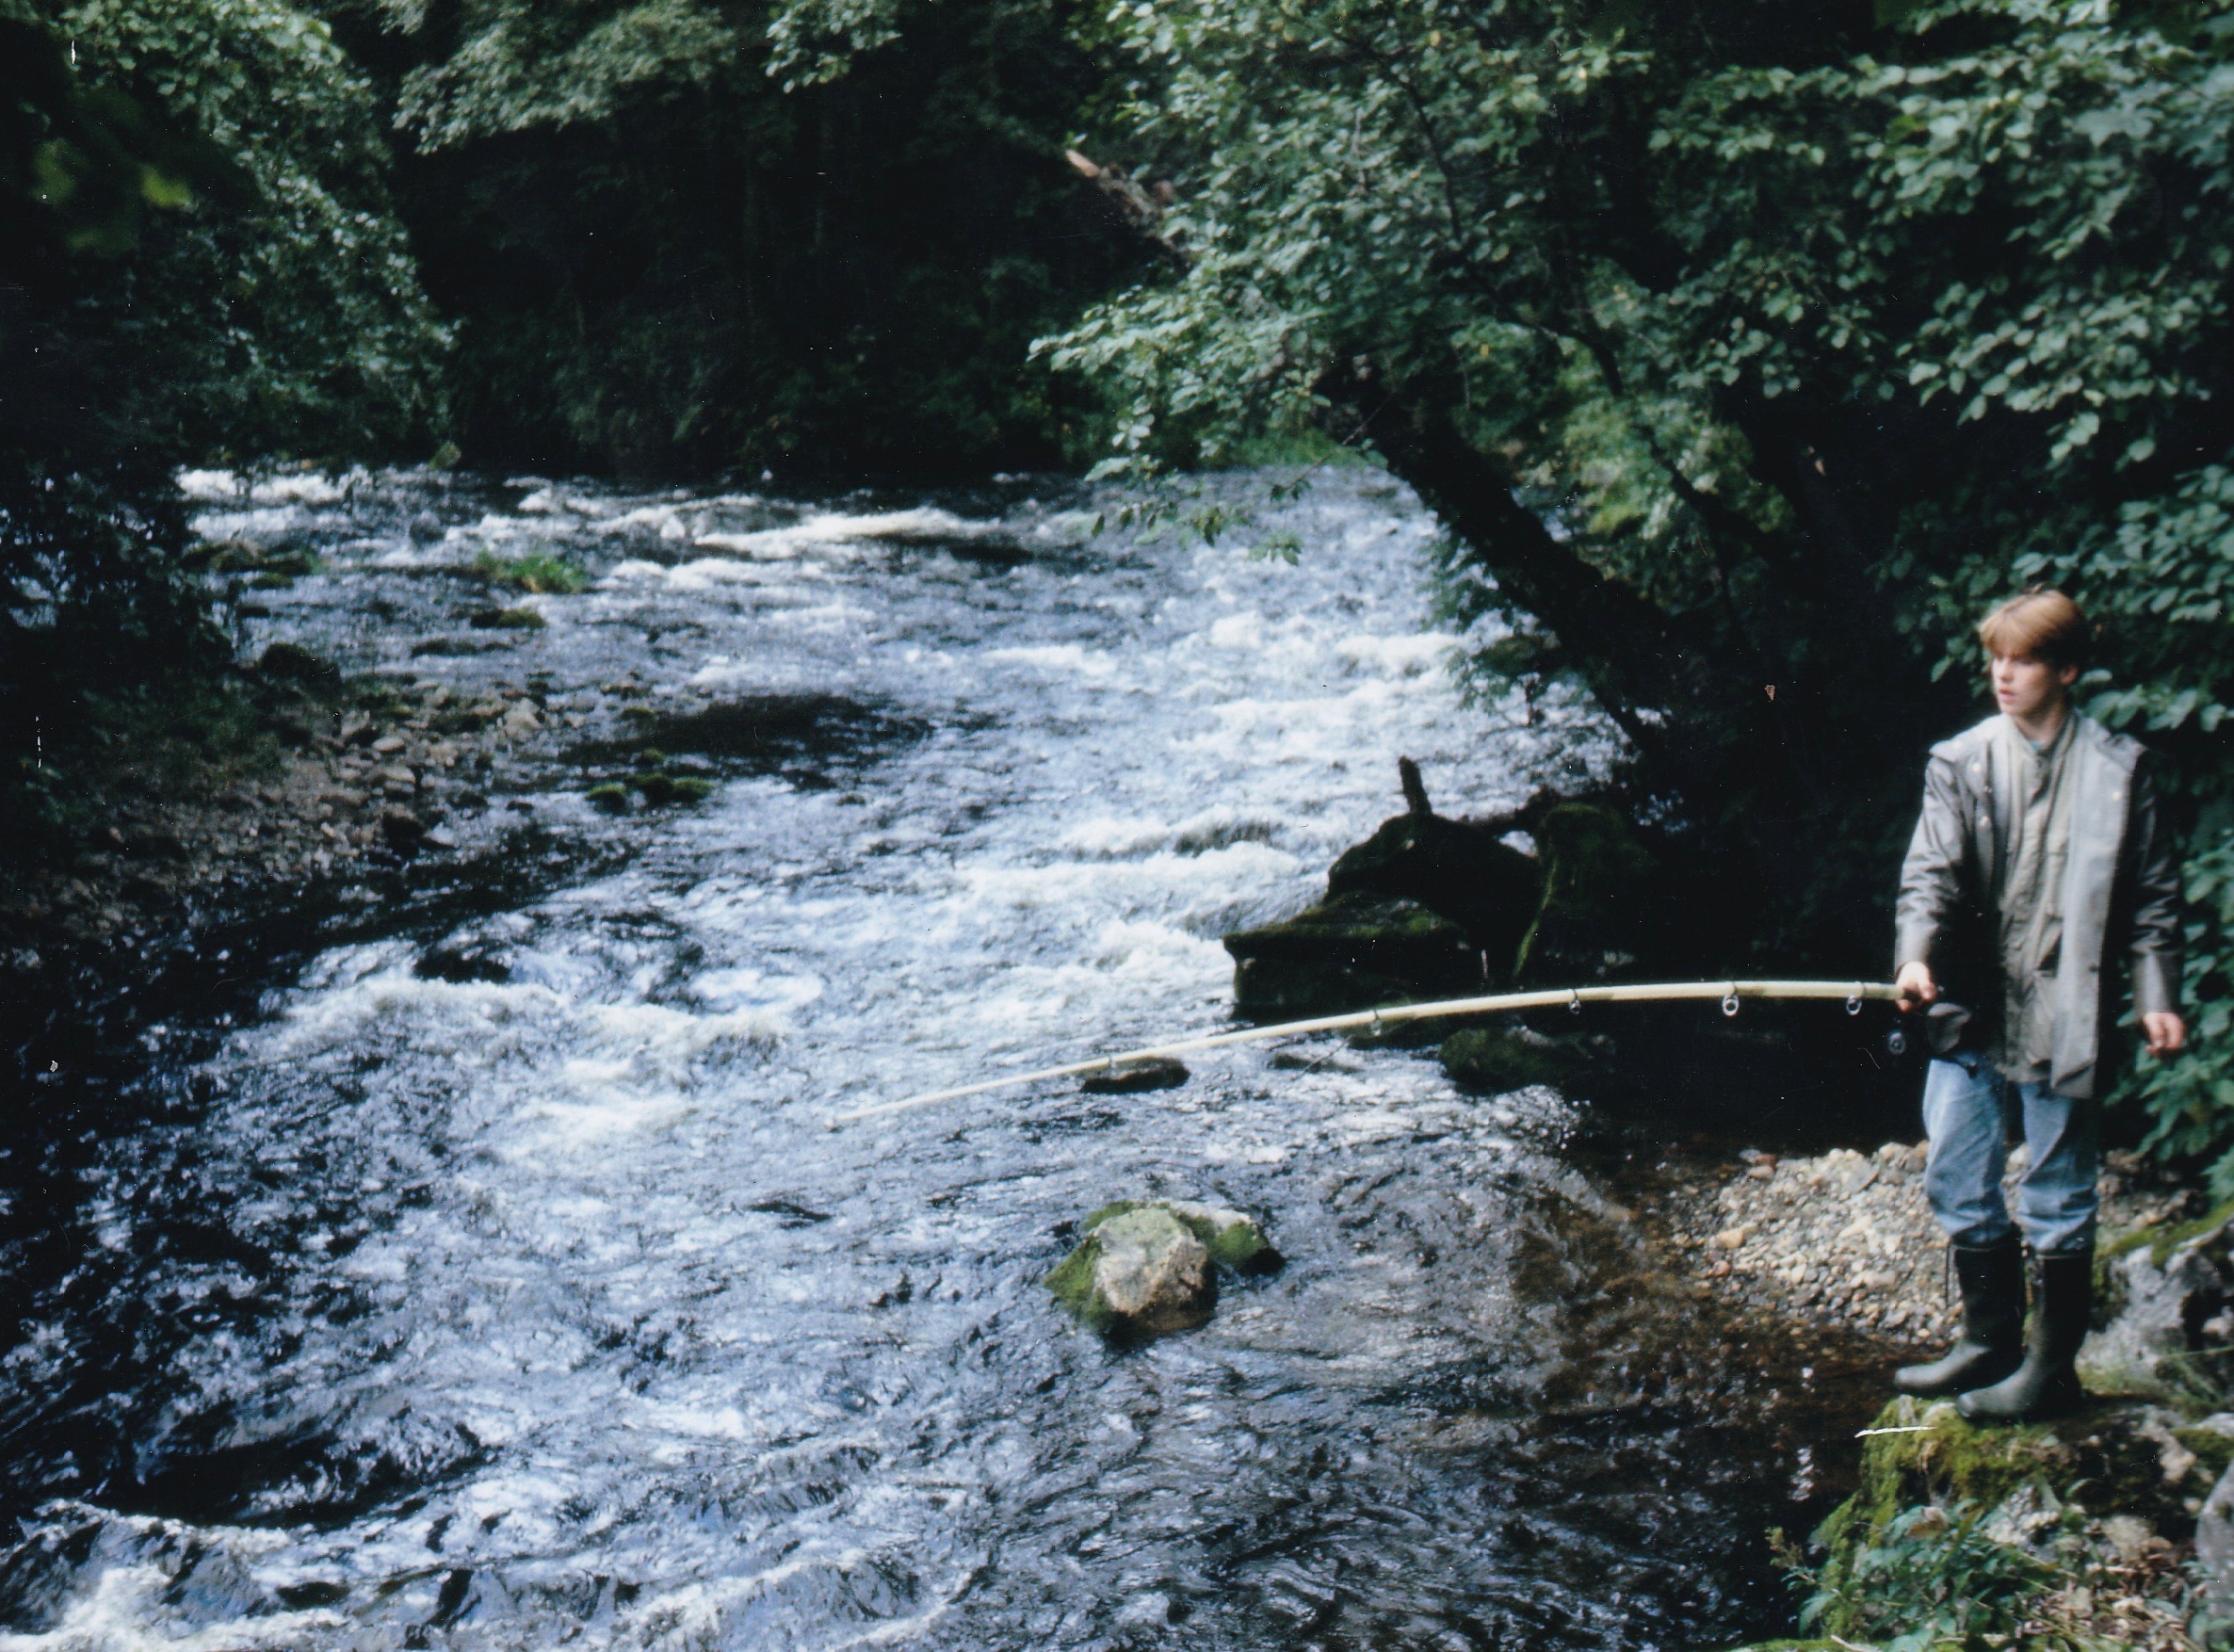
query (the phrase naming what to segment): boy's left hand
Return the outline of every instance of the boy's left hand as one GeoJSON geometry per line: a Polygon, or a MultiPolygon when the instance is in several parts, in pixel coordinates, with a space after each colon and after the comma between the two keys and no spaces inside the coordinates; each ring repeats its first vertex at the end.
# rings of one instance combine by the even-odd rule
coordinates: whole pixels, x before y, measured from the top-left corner
{"type": "Polygon", "coordinates": [[[2185,1030],[2183,1019],[2175,1012],[2157,1012],[2145,1013],[2140,1017],[2150,1055],[2161,1056],[2176,1053],[2185,1045],[2185,1030]]]}

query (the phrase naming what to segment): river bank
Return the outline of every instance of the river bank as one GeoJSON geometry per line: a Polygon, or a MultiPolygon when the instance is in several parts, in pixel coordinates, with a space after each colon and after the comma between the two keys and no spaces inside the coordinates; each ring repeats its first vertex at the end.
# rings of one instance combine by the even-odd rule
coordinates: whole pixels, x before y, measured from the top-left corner
{"type": "Polygon", "coordinates": [[[456,848],[455,823],[482,815],[530,758],[548,721],[535,692],[525,683],[462,697],[436,682],[373,675],[342,681],[329,663],[283,643],[267,650],[243,698],[254,697],[247,726],[215,731],[183,753],[172,739],[159,759],[129,737],[96,756],[80,753],[69,765],[76,846],[50,841],[8,861],[0,893],[0,924],[11,938],[7,965],[20,977],[37,977],[53,957],[94,953],[187,933],[209,914],[252,911],[261,901],[299,899],[305,888],[456,848]],[[306,679],[275,711],[265,693],[283,673],[306,679]]]}
{"type": "MultiPolygon", "coordinates": [[[[1929,1212],[1922,1183],[1924,1142],[1886,1142],[1869,1154],[1844,1147],[1815,1157],[1779,1157],[1753,1150],[1672,1184],[1661,1207],[1664,1233],[1696,1284],[1762,1309],[1884,1341],[1900,1350],[1935,1349],[1955,1333],[1959,1313],[1946,1272],[1944,1239],[1929,1212]]],[[[2201,1192],[2166,1179],[2136,1154],[2112,1153],[2102,1183],[2101,1228],[2109,1236],[2169,1229],[2203,1211],[2201,1192]]]]}
{"type": "MultiPolygon", "coordinates": [[[[2234,1453],[2234,1417],[2209,1357],[2189,1352],[2226,1340],[2225,1304],[2227,1216],[2131,1153],[2112,1153],[2103,1179],[2102,1308],[2081,1366],[2095,1399],[2078,1417],[2022,1428],[1971,1428],[1947,1401],[1924,1403],[1892,1396],[1863,1438],[1856,1490],[1821,1528],[1786,1551],[1810,1638],[1762,1644],[1829,1651],[1911,1635],[2005,1635],[2010,1644],[2178,1652],[2222,1644],[2226,1540],[2197,1532],[2234,1453]]],[[[1923,1144],[1889,1142],[1869,1155],[1849,1149],[1785,1159],[1756,1152],[1673,1183],[1647,1214],[1699,1295],[1877,1344],[1886,1362],[1937,1355],[1958,1331],[1959,1309],[1944,1279],[1944,1245],[1923,1198],[1923,1144]]]]}

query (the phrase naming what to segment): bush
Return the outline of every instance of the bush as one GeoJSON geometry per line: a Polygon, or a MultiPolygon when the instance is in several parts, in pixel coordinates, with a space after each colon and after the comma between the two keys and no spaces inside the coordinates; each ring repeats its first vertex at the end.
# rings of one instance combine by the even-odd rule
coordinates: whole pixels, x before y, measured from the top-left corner
{"type": "Polygon", "coordinates": [[[1904,1510],[1875,1541],[1854,1550],[1830,1579],[1789,1561],[1797,1581],[1815,1590],[1801,1611],[1800,1628],[1878,1644],[1886,1652],[1929,1652],[1941,1647],[1970,1649],[2006,1643],[2023,1619],[2027,1607],[2055,1577],[2048,1563],[2026,1551],[1993,1540],[1979,1530],[1983,1510],[1964,1502],[1949,1511],[1931,1504],[1904,1510]]]}

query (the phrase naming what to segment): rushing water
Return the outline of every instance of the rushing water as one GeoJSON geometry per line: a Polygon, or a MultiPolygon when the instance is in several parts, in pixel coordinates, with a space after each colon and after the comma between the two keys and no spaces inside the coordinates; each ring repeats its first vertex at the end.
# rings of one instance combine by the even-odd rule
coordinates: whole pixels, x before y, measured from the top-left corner
{"type": "Polygon", "coordinates": [[[1014,480],[965,494],[785,501],[396,478],[231,492],[206,477],[207,531],[320,548],[327,571],[270,598],[259,632],[470,690],[536,678],[580,759],[499,769],[489,811],[454,819],[455,854],[314,901],[267,934],[241,1002],[190,1001],[74,1102],[104,1122],[59,1157],[15,1256],[31,1301],[5,1369],[8,1505],[26,1533],[0,1579],[12,1647],[1676,1646],[1774,1625],[1762,1528],[1806,1517],[1802,1444],[1836,1403],[1667,1281],[1574,1145],[1581,1112],[1548,1093],[1462,1097],[1421,1055],[1320,1044],[1206,1058],[1182,1089],[1113,1098],[1054,1086],[831,1131],[833,1109],[1221,1021],[1231,983],[1222,932],[1305,904],[1334,854],[1396,808],[1395,756],[1412,754],[1450,813],[1485,813],[1607,753],[1585,707],[1464,705],[1422,580],[1431,521],[1382,478],[1344,471],[1279,507],[1247,479],[1221,486],[1259,519],[1216,544],[1095,521],[1082,491],[1014,480]],[[1122,1194],[1193,1194],[1260,1213],[1287,1264],[1231,1290],[1205,1330],[1114,1349],[1067,1321],[1040,1284],[1080,1214],[1122,1194]],[[631,730],[636,704],[706,747],[719,789],[698,808],[607,819],[579,794],[631,730]],[[474,557],[542,547],[581,558],[601,575],[587,593],[534,599],[547,630],[473,632],[474,557]],[[1303,544],[1298,566],[1245,550],[1282,529],[1303,544]]]}

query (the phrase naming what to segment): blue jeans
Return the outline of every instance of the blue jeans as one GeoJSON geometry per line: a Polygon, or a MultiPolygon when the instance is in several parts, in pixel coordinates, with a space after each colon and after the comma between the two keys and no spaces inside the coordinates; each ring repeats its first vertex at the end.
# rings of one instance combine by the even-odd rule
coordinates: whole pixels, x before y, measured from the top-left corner
{"type": "Polygon", "coordinates": [[[2058,1094],[2042,1083],[2009,1084],[1992,1064],[1973,1055],[1931,1061],[1923,1098],[1923,1115],[1929,1142],[1925,1189],[1934,1213],[1951,1243],[1982,1248],[2007,1240],[2014,1229],[2001,1190],[2005,1160],[2005,1108],[2012,1097],[2020,1109],[2030,1161],[2018,1184],[2017,1223],[2036,1255],[2081,1251],[2093,1243],[2098,1198],[2098,1113],[2096,1102],[2058,1094]]]}

